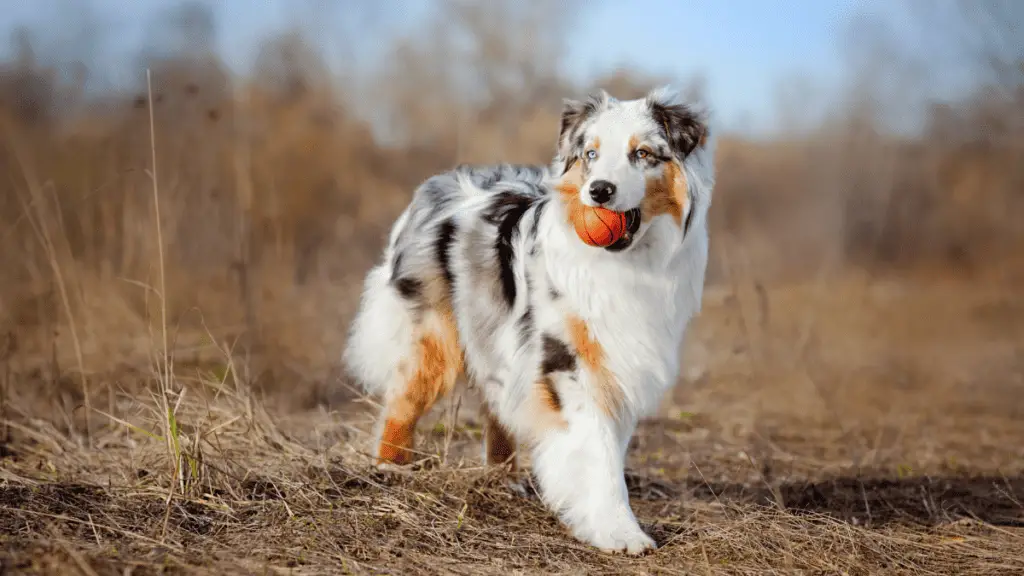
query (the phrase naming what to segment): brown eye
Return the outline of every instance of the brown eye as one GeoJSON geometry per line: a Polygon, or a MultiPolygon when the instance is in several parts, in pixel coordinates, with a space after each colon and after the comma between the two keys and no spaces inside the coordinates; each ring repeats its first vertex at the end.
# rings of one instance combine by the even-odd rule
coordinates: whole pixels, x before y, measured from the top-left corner
{"type": "Polygon", "coordinates": [[[649,152],[645,150],[641,149],[639,149],[635,151],[635,155],[636,159],[641,160],[645,159],[649,156],[649,152]]]}

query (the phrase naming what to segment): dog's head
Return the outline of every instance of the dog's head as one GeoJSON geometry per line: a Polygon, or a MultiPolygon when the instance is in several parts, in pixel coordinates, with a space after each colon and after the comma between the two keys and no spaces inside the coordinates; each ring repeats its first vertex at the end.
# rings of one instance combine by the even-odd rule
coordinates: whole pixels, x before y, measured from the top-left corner
{"type": "Polygon", "coordinates": [[[696,149],[705,145],[709,130],[702,118],[685,104],[676,103],[665,90],[657,90],[638,100],[618,101],[602,90],[583,101],[565,100],[558,144],[558,160],[561,165],[563,185],[560,189],[565,202],[601,207],[627,213],[629,233],[607,249],[617,251],[628,248],[642,226],[661,216],[669,216],[682,230],[686,225],[692,209],[684,163],[696,149]]]}

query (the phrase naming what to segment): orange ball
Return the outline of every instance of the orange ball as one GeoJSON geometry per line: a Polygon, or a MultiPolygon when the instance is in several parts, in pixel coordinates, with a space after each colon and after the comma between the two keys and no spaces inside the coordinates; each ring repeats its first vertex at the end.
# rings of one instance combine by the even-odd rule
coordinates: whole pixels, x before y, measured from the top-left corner
{"type": "Polygon", "coordinates": [[[574,219],[573,223],[576,233],[583,242],[589,245],[597,247],[607,247],[619,240],[625,233],[627,229],[627,221],[626,214],[598,207],[581,206],[574,219]]]}

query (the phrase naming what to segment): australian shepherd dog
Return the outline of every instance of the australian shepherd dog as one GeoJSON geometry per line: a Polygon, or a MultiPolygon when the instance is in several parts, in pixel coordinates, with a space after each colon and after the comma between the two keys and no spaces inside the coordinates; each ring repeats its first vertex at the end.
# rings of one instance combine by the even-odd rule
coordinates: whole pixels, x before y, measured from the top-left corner
{"type": "Polygon", "coordinates": [[[657,546],[639,525],[631,509],[623,471],[627,447],[640,418],[652,414],[679,374],[681,345],[688,323],[700,308],[708,251],[706,220],[714,182],[706,121],[687,105],[659,89],[638,100],[618,100],[602,91],[582,101],[565,100],[554,162],[549,166],[462,166],[424,181],[391,229],[382,262],[369,271],[343,359],[349,370],[367,392],[383,398],[377,438],[378,462],[399,465],[411,462],[416,422],[463,377],[482,397],[486,462],[513,466],[519,442],[527,448],[541,497],[578,539],[601,549],[638,554],[657,546]],[[594,205],[626,214],[626,232],[613,244],[599,249],[580,240],[572,225],[573,214],[594,205]]]}

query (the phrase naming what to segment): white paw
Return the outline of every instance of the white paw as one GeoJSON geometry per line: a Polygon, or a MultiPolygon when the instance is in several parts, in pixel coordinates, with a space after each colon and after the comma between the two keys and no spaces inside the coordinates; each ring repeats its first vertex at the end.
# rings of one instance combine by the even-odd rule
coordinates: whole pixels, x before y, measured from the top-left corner
{"type": "Polygon", "coordinates": [[[657,548],[655,541],[642,530],[639,525],[634,522],[605,523],[593,530],[583,529],[577,530],[575,534],[578,539],[596,547],[607,553],[626,553],[630,555],[638,555],[657,548]]]}
{"type": "Polygon", "coordinates": [[[406,465],[397,464],[390,462],[384,461],[382,462],[377,462],[373,465],[379,472],[405,476],[412,476],[414,473],[410,466],[406,465]]]}

